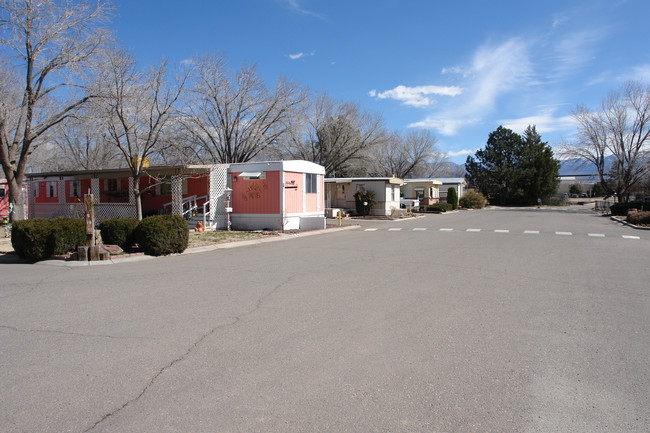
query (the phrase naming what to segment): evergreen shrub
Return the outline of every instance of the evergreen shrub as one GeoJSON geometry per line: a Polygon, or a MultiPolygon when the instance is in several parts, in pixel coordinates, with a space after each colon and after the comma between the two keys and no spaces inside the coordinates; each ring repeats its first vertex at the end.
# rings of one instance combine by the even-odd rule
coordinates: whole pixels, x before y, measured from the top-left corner
{"type": "Polygon", "coordinates": [[[102,241],[105,244],[117,245],[124,250],[128,249],[136,243],[135,236],[135,232],[140,220],[133,218],[111,218],[105,220],[100,223],[100,226],[102,241]]]}
{"type": "Polygon", "coordinates": [[[610,211],[613,216],[627,216],[628,210],[631,209],[638,209],[640,212],[645,211],[650,211],[650,203],[636,202],[629,202],[625,203],[616,203],[610,207],[610,211]]]}
{"type": "Polygon", "coordinates": [[[452,210],[455,210],[458,206],[458,196],[455,188],[454,187],[450,187],[447,192],[447,203],[451,204],[452,206],[452,210]]]}
{"type": "Polygon", "coordinates": [[[441,203],[437,203],[430,205],[426,206],[425,210],[428,212],[445,212],[453,209],[453,207],[450,203],[446,203],[440,202],[441,203]]]}
{"type": "Polygon", "coordinates": [[[85,223],[83,219],[77,219],[61,217],[46,219],[42,218],[14,221],[12,228],[12,245],[14,250],[19,257],[32,261],[44,260],[55,254],[64,254],[71,251],[75,251],[77,247],[85,244],[85,223]]]}
{"type": "Polygon", "coordinates": [[[177,215],[156,215],[143,219],[137,226],[135,233],[135,238],[139,247],[145,254],[157,256],[183,252],[187,248],[189,240],[189,230],[187,222],[181,217],[177,215]]]}
{"type": "Polygon", "coordinates": [[[354,193],[355,202],[355,206],[357,215],[361,216],[365,216],[370,215],[372,209],[376,202],[374,199],[374,192],[369,190],[367,191],[359,190],[354,193]]]}

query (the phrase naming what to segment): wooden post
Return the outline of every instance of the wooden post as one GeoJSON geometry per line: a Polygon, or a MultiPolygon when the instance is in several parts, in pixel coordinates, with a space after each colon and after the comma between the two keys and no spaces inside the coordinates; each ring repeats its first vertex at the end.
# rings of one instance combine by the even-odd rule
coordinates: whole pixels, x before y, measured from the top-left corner
{"type": "Polygon", "coordinates": [[[94,199],[92,194],[85,194],[84,197],[85,223],[86,242],[86,246],[91,247],[95,245],[95,237],[94,210],[94,199]]]}

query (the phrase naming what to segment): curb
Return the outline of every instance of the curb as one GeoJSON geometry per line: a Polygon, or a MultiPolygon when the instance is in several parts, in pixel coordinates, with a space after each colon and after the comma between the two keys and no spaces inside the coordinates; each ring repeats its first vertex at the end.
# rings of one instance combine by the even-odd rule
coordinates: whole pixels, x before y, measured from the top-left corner
{"type": "Polygon", "coordinates": [[[610,216],[610,219],[614,221],[633,228],[639,230],[650,230],[650,227],[644,227],[635,225],[628,222],[624,220],[618,218],[614,216],[610,216]]]}

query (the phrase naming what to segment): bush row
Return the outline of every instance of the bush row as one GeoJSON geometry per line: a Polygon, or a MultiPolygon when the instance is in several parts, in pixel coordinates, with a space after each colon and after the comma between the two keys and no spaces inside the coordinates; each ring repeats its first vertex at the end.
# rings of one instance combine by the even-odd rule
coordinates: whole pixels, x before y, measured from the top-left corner
{"type": "Polygon", "coordinates": [[[137,243],[139,249],[146,254],[156,256],[183,252],[187,247],[189,240],[189,232],[187,223],[182,217],[175,215],[154,215],[139,221],[133,218],[116,218],[104,220],[100,225],[101,235],[104,243],[118,245],[123,249],[127,250],[137,243]]]}
{"type": "Polygon", "coordinates": [[[420,207],[421,210],[425,212],[445,212],[453,209],[453,205],[450,203],[439,202],[441,203],[436,203],[431,205],[423,206],[420,207]]]}
{"type": "MultiPolygon", "coordinates": [[[[174,215],[156,215],[140,221],[132,218],[117,218],[105,220],[100,224],[101,236],[105,244],[115,244],[124,249],[130,249],[136,242],[141,250],[147,254],[156,256],[182,252],[187,248],[189,237],[189,230],[186,222],[182,217],[174,215]]],[[[14,250],[19,257],[34,261],[44,260],[53,255],[76,251],[79,246],[85,245],[85,223],[83,219],[76,219],[60,217],[51,219],[32,219],[13,222],[12,230],[12,243],[14,250]]]]}
{"type": "Polygon", "coordinates": [[[627,216],[628,210],[633,209],[637,209],[641,212],[642,211],[650,211],[650,203],[637,202],[617,203],[611,206],[610,207],[611,214],[614,216],[627,216]]]}
{"type": "Polygon", "coordinates": [[[19,257],[34,261],[42,260],[56,254],[64,254],[77,249],[77,247],[85,244],[85,224],[83,219],[59,217],[51,219],[40,218],[20,221],[15,221],[12,226],[12,246],[19,257]]]}

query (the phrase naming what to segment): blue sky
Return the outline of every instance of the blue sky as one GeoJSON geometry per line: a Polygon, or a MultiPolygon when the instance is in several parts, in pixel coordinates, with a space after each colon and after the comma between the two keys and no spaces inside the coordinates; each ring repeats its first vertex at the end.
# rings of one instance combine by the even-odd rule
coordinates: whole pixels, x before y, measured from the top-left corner
{"type": "Polygon", "coordinates": [[[317,92],[325,91],[334,98],[358,102],[366,109],[383,114],[389,129],[406,131],[413,127],[431,129],[439,139],[437,147],[455,162],[464,163],[467,154],[485,146],[488,134],[502,124],[520,133],[529,124],[535,124],[544,141],[555,147],[576,133],[570,112],[580,103],[595,109],[605,96],[629,78],[650,82],[650,25],[650,0],[519,1],[344,0],[113,0],[116,10],[112,24],[122,45],[134,52],[143,65],[164,57],[177,63],[208,51],[224,53],[232,67],[254,63],[269,85],[279,77],[290,77],[317,92]]]}

